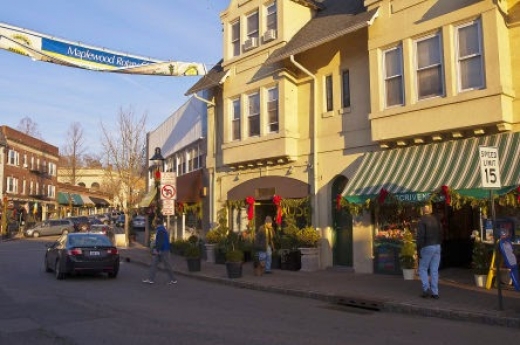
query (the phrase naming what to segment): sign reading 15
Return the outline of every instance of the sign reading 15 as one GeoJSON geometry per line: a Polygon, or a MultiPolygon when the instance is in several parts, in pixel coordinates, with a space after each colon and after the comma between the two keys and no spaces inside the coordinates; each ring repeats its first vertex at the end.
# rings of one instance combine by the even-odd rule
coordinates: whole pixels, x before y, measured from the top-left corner
{"type": "Polygon", "coordinates": [[[493,147],[479,146],[479,154],[480,168],[482,183],[482,188],[499,188],[501,187],[499,163],[498,147],[493,147]]]}

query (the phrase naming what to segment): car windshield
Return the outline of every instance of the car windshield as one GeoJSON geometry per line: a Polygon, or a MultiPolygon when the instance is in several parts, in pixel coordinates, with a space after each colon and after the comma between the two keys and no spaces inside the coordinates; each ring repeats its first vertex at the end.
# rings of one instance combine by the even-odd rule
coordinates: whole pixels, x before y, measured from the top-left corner
{"type": "Polygon", "coordinates": [[[109,239],[105,236],[91,235],[83,235],[81,236],[69,236],[68,241],[69,245],[73,247],[87,247],[108,246],[113,246],[109,239]]]}

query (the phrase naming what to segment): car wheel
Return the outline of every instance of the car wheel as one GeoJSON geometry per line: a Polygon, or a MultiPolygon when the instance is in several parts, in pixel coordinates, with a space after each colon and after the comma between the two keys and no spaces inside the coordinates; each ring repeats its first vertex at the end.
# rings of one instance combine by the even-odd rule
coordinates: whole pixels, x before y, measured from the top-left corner
{"type": "Polygon", "coordinates": [[[44,259],[44,266],[45,272],[52,272],[52,268],[51,270],[48,265],[48,261],[47,254],[44,259]]]}
{"type": "Polygon", "coordinates": [[[114,271],[108,273],[108,277],[111,278],[116,278],[118,274],[118,270],[114,270],[114,271]]]}
{"type": "Polygon", "coordinates": [[[40,237],[40,233],[36,231],[34,232],[33,233],[33,237],[36,238],[40,237]]]}
{"type": "Polygon", "coordinates": [[[64,274],[61,270],[60,265],[60,260],[56,260],[55,266],[54,270],[56,279],[60,280],[64,279],[65,275],[64,274]]]}

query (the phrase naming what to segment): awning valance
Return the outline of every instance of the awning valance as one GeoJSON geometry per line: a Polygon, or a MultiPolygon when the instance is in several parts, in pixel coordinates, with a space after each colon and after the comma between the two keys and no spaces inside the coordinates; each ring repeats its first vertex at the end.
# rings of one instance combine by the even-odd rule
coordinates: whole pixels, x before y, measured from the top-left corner
{"type": "Polygon", "coordinates": [[[520,185],[520,132],[514,132],[461,140],[383,151],[366,153],[359,167],[345,188],[342,194],[350,202],[360,203],[379,194],[382,188],[393,194],[407,195],[407,201],[420,201],[427,194],[438,190],[443,184],[454,190],[463,190],[482,189],[479,165],[478,146],[498,146],[502,187],[520,185]]]}
{"type": "Polygon", "coordinates": [[[149,207],[151,202],[154,200],[157,191],[156,188],[151,188],[150,190],[143,198],[139,203],[138,206],[141,207],[149,207]]]}

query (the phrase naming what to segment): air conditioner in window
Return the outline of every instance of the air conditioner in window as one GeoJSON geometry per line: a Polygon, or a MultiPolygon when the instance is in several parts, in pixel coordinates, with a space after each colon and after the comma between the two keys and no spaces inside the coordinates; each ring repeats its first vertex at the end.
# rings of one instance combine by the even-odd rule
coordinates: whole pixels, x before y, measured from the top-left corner
{"type": "Polygon", "coordinates": [[[252,37],[244,42],[244,50],[250,50],[250,49],[258,47],[258,38],[254,37],[252,37]]]}
{"type": "Polygon", "coordinates": [[[272,41],[272,40],[276,39],[277,35],[277,31],[274,29],[269,29],[264,33],[263,38],[264,42],[272,41]]]}

